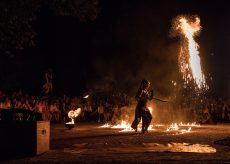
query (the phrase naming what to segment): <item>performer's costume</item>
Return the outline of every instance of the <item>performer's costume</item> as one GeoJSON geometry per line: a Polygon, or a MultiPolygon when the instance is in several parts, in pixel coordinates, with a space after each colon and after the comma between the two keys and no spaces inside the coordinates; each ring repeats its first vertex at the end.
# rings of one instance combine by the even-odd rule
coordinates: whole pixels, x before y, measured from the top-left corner
{"type": "Polygon", "coordinates": [[[147,101],[152,99],[153,97],[153,91],[148,91],[149,85],[150,87],[150,82],[146,80],[142,80],[141,86],[140,87],[135,97],[138,102],[138,103],[135,110],[135,119],[132,124],[131,127],[137,131],[137,126],[141,120],[142,117],[142,133],[147,132],[147,130],[151,122],[152,118],[151,114],[147,106],[147,101]]]}

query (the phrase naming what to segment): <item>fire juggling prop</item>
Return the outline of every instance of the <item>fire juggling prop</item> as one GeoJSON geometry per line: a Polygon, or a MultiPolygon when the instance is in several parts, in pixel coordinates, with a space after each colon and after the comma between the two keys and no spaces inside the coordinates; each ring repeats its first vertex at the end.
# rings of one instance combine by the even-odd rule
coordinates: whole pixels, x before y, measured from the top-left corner
{"type": "Polygon", "coordinates": [[[179,67],[183,77],[185,84],[187,84],[193,80],[196,85],[195,89],[208,89],[202,69],[201,64],[199,53],[199,46],[194,39],[194,37],[198,35],[201,29],[200,23],[200,19],[196,16],[193,22],[191,19],[181,16],[175,20],[174,25],[174,31],[175,29],[179,33],[182,40],[180,48],[179,56],[178,57],[179,67]]]}
{"type": "Polygon", "coordinates": [[[76,110],[70,110],[68,113],[68,117],[72,120],[69,122],[65,123],[66,128],[71,129],[73,128],[75,124],[74,119],[79,116],[79,115],[81,112],[81,108],[77,108],[76,110]]]}

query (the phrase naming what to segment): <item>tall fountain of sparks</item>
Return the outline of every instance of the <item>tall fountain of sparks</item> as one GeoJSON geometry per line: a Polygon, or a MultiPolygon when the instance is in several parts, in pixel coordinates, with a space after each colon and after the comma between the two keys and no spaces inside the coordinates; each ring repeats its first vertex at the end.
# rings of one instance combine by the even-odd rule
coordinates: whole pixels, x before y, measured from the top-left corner
{"type": "Polygon", "coordinates": [[[204,75],[202,71],[199,53],[198,49],[199,47],[198,43],[195,42],[194,37],[195,36],[199,33],[201,28],[200,24],[200,20],[197,16],[193,22],[189,21],[184,17],[179,17],[176,21],[176,30],[179,31],[179,32],[183,39],[183,41],[180,47],[179,57],[178,58],[180,70],[183,76],[183,78],[186,84],[190,83],[188,82],[194,80],[197,89],[207,88],[207,86],[204,75]]]}

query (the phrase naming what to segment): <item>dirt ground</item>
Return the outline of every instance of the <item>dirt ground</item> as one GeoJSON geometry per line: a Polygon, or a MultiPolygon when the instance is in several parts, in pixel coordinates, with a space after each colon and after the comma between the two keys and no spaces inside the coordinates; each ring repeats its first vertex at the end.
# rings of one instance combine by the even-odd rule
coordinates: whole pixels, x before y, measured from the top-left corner
{"type": "MultiPolygon", "coordinates": [[[[230,163],[230,138],[230,124],[204,125],[196,127],[192,127],[191,131],[187,133],[183,133],[178,131],[166,131],[168,126],[153,126],[153,130],[146,134],[136,133],[132,131],[130,132],[120,132],[122,129],[100,128],[101,124],[95,123],[82,123],[75,126],[73,129],[69,130],[62,124],[51,124],[51,136],[50,151],[38,156],[6,161],[3,163],[83,163],[185,163],[230,163]]],[[[182,127],[185,129],[189,127],[182,127]]]]}

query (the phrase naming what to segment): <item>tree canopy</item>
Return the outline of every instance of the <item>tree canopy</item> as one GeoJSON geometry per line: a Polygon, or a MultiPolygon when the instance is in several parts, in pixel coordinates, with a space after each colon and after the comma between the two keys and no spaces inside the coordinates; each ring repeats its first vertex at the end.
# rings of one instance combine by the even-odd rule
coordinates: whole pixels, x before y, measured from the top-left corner
{"type": "Polygon", "coordinates": [[[32,26],[32,22],[36,20],[36,14],[43,6],[47,6],[53,13],[57,15],[77,17],[81,21],[93,21],[97,17],[99,10],[98,4],[98,0],[32,0],[1,0],[0,3],[0,54],[3,55],[11,56],[15,50],[23,49],[28,46],[34,46],[34,40],[36,33],[32,26]]]}

